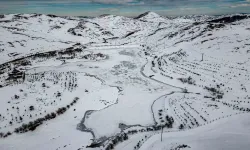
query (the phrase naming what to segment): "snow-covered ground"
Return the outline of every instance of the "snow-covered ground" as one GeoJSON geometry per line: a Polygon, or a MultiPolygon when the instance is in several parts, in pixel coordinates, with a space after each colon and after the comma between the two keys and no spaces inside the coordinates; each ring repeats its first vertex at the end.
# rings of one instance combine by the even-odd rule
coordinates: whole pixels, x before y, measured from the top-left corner
{"type": "Polygon", "coordinates": [[[135,18],[129,18],[121,16],[107,15],[94,18],[60,17],[52,15],[28,14],[15,14],[5,15],[0,18],[0,93],[1,97],[0,108],[0,149],[7,150],[54,149],[106,149],[128,150],[135,149],[165,149],[169,150],[190,149],[234,149],[239,148],[248,149],[250,137],[249,126],[250,98],[249,70],[250,38],[250,19],[248,15],[237,14],[225,16],[189,16],[170,18],[164,17],[152,12],[148,12],[135,18]],[[163,131],[162,143],[159,137],[163,131]]]}
{"type": "Polygon", "coordinates": [[[162,142],[161,139],[161,135],[157,134],[148,139],[146,143],[141,146],[140,150],[150,150],[154,149],[159,150],[167,150],[165,149],[174,150],[184,149],[191,150],[211,150],[209,149],[219,150],[223,149],[232,150],[238,149],[247,150],[249,149],[249,143],[250,137],[249,133],[250,129],[249,114],[244,114],[236,116],[230,118],[224,119],[199,128],[189,130],[180,132],[164,133],[162,136],[162,142]]]}

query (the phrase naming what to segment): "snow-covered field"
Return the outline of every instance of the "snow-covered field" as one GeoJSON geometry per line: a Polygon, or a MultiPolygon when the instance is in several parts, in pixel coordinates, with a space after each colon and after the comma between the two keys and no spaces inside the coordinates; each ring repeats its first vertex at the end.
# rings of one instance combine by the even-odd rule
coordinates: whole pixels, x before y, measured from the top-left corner
{"type": "Polygon", "coordinates": [[[188,16],[171,18],[160,16],[152,12],[148,12],[135,18],[129,18],[120,16],[106,15],[94,18],[60,17],[52,15],[28,14],[13,14],[0,16],[0,146],[0,150],[29,150],[33,149],[48,150],[78,150],[89,149],[146,150],[153,149],[157,150],[204,149],[249,149],[250,133],[250,97],[248,93],[250,89],[250,66],[250,16],[239,14],[224,16],[188,16]]]}

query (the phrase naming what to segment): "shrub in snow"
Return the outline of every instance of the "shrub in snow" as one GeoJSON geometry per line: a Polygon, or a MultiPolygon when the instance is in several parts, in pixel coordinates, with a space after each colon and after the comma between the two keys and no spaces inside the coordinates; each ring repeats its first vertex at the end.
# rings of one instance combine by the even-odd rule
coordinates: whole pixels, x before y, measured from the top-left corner
{"type": "Polygon", "coordinates": [[[34,110],[34,106],[30,106],[29,109],[31,111],[33,111],[34,110]]]}
{"type": "Polygon", "coordinates": [[[184,129],[184,125],[182,124],[180,124],[179,128],[180,130],[184,129]]]}
{"type": "Polygon", "coordinates": [[[166,118],[166,122],[165,126],[169,128],[172,128],[174,121],[173,117],[169,117],[167,114],[166,118]]]}
{"type": "Polygon", "coordinates": [[[189,76],[188,78],[178,78],[178,80],[179,80],[183,83],[187,83],[191,85],[196,85],[195,82],[194,78],[193,80],[192,77],[189,76]]]}

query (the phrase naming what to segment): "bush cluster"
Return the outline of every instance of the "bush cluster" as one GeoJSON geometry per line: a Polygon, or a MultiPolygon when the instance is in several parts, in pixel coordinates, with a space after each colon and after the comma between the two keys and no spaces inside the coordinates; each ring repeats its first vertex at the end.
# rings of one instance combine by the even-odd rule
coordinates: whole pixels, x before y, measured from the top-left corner
{"type": "Polygon", "coordinates": [[[191,85],[196,85],[195,82],[194,78],[193,80],[192,77],[189,76],[188,78],[178,78],[178,80],[179,80],[183,83],[187,83],[191,85]]]}
{"type": "Polygon", "coordinates": [[[124,142],[122,141],[128,140],[128,135],[125,133],[123,133],[121,134],[117,136],[116,135],[114,139],[112,139],[111,143],[108,144],[105,150],[110,150],[115,148],[113,147],[119,143],[124,142]]]}

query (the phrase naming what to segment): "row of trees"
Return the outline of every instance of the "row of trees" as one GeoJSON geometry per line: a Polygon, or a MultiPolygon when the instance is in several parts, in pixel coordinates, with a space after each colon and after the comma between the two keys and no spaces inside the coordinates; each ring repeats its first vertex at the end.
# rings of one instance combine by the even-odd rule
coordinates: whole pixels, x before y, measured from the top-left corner
{"type": "Polygon", "coordinates": [[[114,149],[115,145],[117,145],[117,144],[122,142],[128,140],[128,135],[125,133],[123,133],[119,135],[114,137],[111,141],[107,146],[105,150],[109,150],[114,149]]]}
{"type": "MultiPolygon", "coordinates": [[[[55,112],[50,113],[41,118],[39,118],[26,124],[24,124],[21,126],[17,128],[15,128],[14,132],[17,133],[24,133],[29,131],[33,131],[45,121],[46,121],[56,118],[58,116],[63,114],[64,113],[80,99],[77,97],[75,97],[73,101],[68,105],[65,107],[58,108],[55,112]]],[[[2,133],[0,133],[0,138],[4,138],[12,134],[11,132],[7,132],[6,134],[2,133]]]]}
{"type": "Polygon", "coordinates": [[[191,147],[185,144],[181,144],[183,145],[178,145],[177,147],[169,149],[172,150],[179,150],[187,148],[191,148],[191,147]]]}
{"type": "Polygon", "coordinates": [[[70,105],[65,106],[67,107],[62,107],[57,109],[56,112],[54,112],[50,113],[45,116],[41,118],[39,118],[34,121],[29,122],[28,124],[24,124],[20,127],[15,129],[14,133],[24,133],[29,131],[33,131],[45,121],[47,121],[55,118],[59,115],[60,115],[64,114],[67,110],[68,109],[76,103],[79,99],[77,96],[70,104],[70,105]]]}

